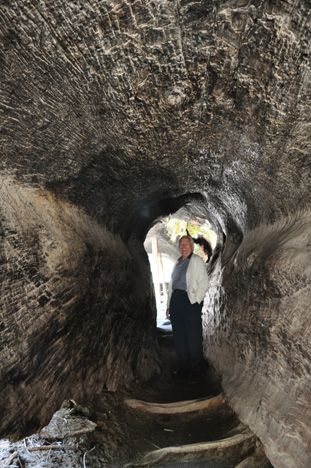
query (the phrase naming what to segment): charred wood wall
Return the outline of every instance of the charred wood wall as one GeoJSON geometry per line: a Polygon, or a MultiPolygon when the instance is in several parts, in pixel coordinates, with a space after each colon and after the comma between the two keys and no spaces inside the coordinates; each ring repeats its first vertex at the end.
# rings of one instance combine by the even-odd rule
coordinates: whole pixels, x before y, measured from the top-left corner
{"type": "Polygon", "coordinates": [[[160,370],[155,339],[155,313],[152,300],[148,260],[139,251],[129,250],[119,236],[114,236],[84,213],[70,204],[61,202],[48,192],[26,188],[1,179],[1,240],[0,244],[1,262],[1,382],[0,386],[2,411],[1,430],[9,435],[20,436],[31,433],[50,420],[51,415],[67,397],[82,401],[102,389],[115,390],[121,385],[134,379],[147,379],[160,370]]]}
{"type": "Polygon", "coordinates": [[[158,218],[185,205],[191,214],[214,220],[225,252],[215,267],[204,316],[206,356],[222,372],[225,391],[237,411],[261,438],[275,467],[304,468],[309,456],[310,430],[309,340],[310,330],[310,228],[310,43],[310,1],[155,1],[5,0],[0,6],[1,80],[1,266],[1,403],[4,412],[0,432],[21,435],[43,424],[66,396],[83,398],[105,385],[112,390],[134,378],[147,378],[159,370],[154,333],[155,316],[148,268],[141,244],[149,228],[158,218]]]}

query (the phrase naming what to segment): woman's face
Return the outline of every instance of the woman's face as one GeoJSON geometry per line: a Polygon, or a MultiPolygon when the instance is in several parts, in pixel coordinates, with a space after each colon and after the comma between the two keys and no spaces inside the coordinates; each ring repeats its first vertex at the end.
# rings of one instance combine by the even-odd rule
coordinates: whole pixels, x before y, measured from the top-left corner
{"type": "Polygon", "coordinates": [[[181,254],[182,258],[182,260],[186,259],[191,253],[193,249],[192,246],[190,239],[186,237],[185,237],[181,239],[179,245],[179,250],[181,254]]]}

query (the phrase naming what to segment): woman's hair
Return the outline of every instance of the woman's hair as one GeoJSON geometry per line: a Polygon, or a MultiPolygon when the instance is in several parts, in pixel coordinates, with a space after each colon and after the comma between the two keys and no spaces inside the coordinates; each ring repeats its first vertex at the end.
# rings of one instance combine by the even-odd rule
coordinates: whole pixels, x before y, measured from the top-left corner
{"type": "Polygon", "coordinates": [[[184,237],[190,238],[192,240],[192,244],[194,243],[198,244],[202,247],[203,247],[204,252],[207,257],[206,263],[208,263],[213,253],[212,248],[209,242],[202,236],[200,236],[197,238],[196,239],[191,236],[187,229],[187,235],[183,236],[184,237]]]}

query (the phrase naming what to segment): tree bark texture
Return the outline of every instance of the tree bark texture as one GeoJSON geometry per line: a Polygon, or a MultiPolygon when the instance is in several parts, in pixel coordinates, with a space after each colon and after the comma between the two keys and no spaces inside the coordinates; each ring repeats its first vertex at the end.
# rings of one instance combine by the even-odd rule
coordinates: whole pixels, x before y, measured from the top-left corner
{"type": "Polygon", "coordinates": [[[136,1],[89,0],[4,0],[0,6],[0,120],[1,146],[0,267],[1,433],[20,437],[44,425],[65,398],[84,399],[106,386],[111,391],[135,378],[147,379],[159,371],[155,327],[155,309],[146,254],[141,246],[149,229],[163,216],[183,208],[184,216],[208,218],[219,235],[218,251],[211,263],[211,284],[203,313],[205,355],[223,375],[224,391],[237,412],[265,444],[268,457],[276,468],[304,468],[310,464],[310,263],[311,242],[310,225],[310,117],[311,113],[310,60],[310,2],[246,0],[146,0],[136,1]]]}

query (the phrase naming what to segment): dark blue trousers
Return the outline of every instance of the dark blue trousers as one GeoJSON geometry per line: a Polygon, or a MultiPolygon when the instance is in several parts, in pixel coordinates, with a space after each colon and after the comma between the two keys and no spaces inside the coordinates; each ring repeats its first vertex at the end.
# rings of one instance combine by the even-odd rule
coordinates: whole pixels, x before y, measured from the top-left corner
{"type": "Polygon", "coordinates": [[[173,292],[170,303],[170,318],[172,325],[176,352],[181,371],[187,373],[191,372],[198,373],[202,372],[204,369],[203,348],[202,325],[201,315],[203,303],[199,304],[198,303],[192,304],[190,302],[186,292],[173,292]]]}

